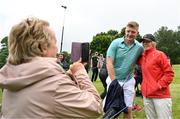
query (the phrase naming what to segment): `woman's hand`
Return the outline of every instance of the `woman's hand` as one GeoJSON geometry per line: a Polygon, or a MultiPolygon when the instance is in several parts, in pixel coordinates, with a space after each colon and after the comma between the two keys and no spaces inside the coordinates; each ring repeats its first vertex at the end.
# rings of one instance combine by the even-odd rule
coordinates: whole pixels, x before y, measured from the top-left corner
{"type": "Polygon", "coordinates": [[[73,75],[74,74],[78,71],[80,70],[84,70],[85,69],[83,64],[81,63],[81,59],[76,62],[70,65],[70,67],[68,71],[67,72],[73,75]]]}

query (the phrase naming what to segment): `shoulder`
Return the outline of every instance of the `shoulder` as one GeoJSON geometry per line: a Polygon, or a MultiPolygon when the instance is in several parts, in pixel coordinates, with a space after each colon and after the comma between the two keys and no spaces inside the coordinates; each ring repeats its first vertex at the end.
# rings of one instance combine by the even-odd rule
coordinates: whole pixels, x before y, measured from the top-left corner
{"type": "Polygon", "coordinates": [[[159,50],[155,50],[156,55],[158,55],[158,56],[167,58],[167,55],[163,52],[159,50]]]}
{"type": "Polygon", "coordinates": [[[135,43],[138,47],[143,48],[142,44],[136,40],[135,39],[135,43]]]}
{"type": "Polygon", "coordinates": [[[97,59],[97,56],[92,56],[92,59],[97,59]]]}
{"type": "Polygon", "coordinates": [[[35,57],[35,58],[33,58],[32,63],[39,63],[39,64],[44,64],[44,66],[48,67],[48,66],[55,66],[58,65],[56,61],[56,58],[49,58],[49,57],[35,57]],[[46,64],[46,65],[45,65],[46,64]]]}
{"type": "Polygon", "coordinates": [[[125,40],[124,39],[123,37],[115,39],[111,42],[114,43],[121,43],[125,40]]]}
{"type": "Polygon", "coordinates": [[[124,38],[123,37],[115,39],[111,42],[110,47],[116,47],[123,43],[124,42],[124,38]]]}
{"type": "Polygon", "coordinates": [[[56,58],[42,57],[37,57],[33,58],[33,60],[31,61],[31,65],[32,65],[37,68],[51,70],[56,70],[57,72],[61,71],[60,72],[64,71],[62,67],[56,62],[57,59],[56,58]]]}
{"type": "Polygon", "coordinates": [[[141,43],[140,43],[136,40],[135,39],[135,44],[137,48],[141,51],[145,50],[144,49],[141,43]]]}

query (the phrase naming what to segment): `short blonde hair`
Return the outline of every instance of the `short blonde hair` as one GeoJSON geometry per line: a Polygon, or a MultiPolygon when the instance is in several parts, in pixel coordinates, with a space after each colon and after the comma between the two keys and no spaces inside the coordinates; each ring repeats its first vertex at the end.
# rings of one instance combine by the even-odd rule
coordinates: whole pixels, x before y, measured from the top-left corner
{"type": "Polygon", "coordinates": [[[43,56],[43,49],[49,47],[50,43],[51,40],[55,38],[54,33],[53,35],[49,29],[49,24],[47,21],[41,20],[37,18],[28,18],[24,20],[23,20],[18,24],[12,27],[12,28],[9,35],[8,42],[9,53],[8,60],[9,63],[12,64],[16,65],[30,61],[33,57],[39,56],[43,56]]]}
{"type": "Polygon", "coordinates": [[[128,22],[128,23],[126,27],[128,27],[135,28],[138,32],[139,26],[139,24],[135,21],[132,21],[128,22]]]}

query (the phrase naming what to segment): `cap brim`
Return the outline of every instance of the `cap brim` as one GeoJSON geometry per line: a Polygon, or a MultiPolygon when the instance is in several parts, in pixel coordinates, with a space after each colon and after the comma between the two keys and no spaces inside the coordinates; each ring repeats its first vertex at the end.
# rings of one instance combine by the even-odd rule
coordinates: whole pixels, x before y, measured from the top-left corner
{"type": "Polygon", "coordinates": [[[140,40],[142,41],[147,40],[148,41],[152,41],[152,40],[147,38],[144,38],[140,40]]]}

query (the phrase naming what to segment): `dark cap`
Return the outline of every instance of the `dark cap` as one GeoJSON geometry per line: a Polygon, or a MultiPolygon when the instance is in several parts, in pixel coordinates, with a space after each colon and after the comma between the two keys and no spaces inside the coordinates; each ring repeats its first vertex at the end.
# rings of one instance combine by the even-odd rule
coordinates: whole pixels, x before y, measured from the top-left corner
{"type": "Polygon", "coordinates": [[[139,27],[139,24],[138,23],[134,21],[130,21],[129,23],[128,21],[127,27],[132,27],[137,29],[138,31],[139,27]]]}
{"type": "Polygon", "coordinates": [[[141,40],[141,41],[145,40],[152,41],[156,42],[155,37],[151,34],[145,34],[141,40]]]}

